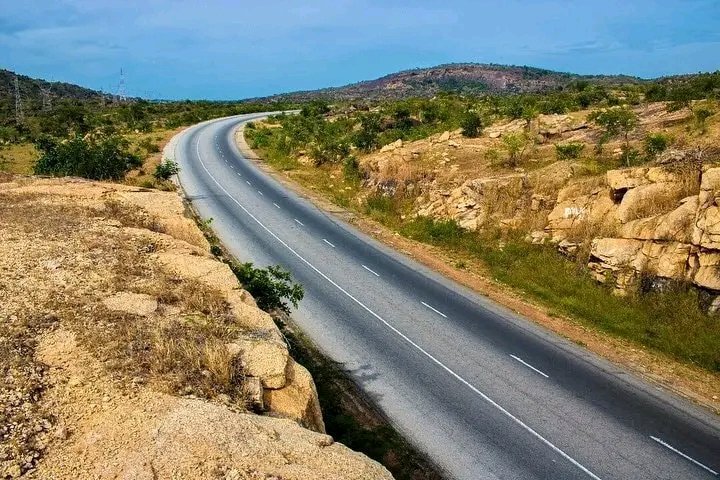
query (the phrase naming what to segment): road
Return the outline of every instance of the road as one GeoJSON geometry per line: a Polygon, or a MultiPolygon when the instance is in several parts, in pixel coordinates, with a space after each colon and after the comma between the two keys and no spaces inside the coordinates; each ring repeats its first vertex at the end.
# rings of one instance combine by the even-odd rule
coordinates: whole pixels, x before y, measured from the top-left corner
{"type": "Polygon", "coordinates": [[[181,168],[179,179],[185,194],[203,218],[213,218],[212,226],[221,241],[239,258],[262,266],[279,264],[289,269],[307,293],[293,317],[306,334],[332,359],[343,363],[348,372],[375,401],[402,433],[453,479],[717,479],[720,468],[720,424],[718,417],[650,384],[445,278],[322,211],[283,186],[241,155],[232,138],[237,125],[261,115],[247,115],[206,122],[190,128],[175,138],[172,149],[181,168]]]}

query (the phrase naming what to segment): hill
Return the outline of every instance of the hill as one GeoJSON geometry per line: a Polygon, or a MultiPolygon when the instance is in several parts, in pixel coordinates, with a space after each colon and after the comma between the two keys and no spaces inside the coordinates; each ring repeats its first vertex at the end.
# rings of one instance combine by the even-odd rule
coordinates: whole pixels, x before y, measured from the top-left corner
{"type": "Polygon", "coordinates": [[[49,82],[45,80],[17,74],[8,70],[0,69],[0,119],[14,118],[15,100],[15,80],[17,76],[24,114],[31,114],[42,109],[43,105],[43,89],[48,93],[51,102],[63,99],[88,100],[99,100],[106,95],[100,92],[73,84],[62,82],[49,82]]]}
{"type": "Polygon", "coordinates": [[[464,63],[440,65],[435,67],[415,69],[398,72],[377,79],[355,83],[340,87],[333,87],[310,91],[293,92],[268,97],[272,100],[297,101],[305,101],[317,98],[326,98],[332,100],[355,100],[359,99],[372,100],[400,99],[412,97],[431,97],[443,91],[472,94],[491,93],[495,94],[512,93],[535,93],[561,89],[576,81],[613,85],[643,82],[639,77],[619,75],[613,76],[590,76],[580,75],[524,66],[510,66],[491,64],[464,63]]]}

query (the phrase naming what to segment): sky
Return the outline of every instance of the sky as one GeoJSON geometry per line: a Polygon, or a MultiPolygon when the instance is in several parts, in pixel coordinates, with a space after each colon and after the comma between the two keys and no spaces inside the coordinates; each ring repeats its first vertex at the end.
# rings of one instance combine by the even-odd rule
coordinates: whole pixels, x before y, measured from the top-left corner
{"type": "Polygon", "coordinates": [[[172,99],[240,99],[291,91],[336,86],[379,77],[400,70],[456,62],[470,62],[526,65],[582,74],[626,74],[649,77],[720,69],[720,0],[494,0],[315,0],[215,0],[197,1],[167,0],[0,0],[0,66],[29,76],[68,82],[116,93],[122,68],[128,95],[172,99]]]}

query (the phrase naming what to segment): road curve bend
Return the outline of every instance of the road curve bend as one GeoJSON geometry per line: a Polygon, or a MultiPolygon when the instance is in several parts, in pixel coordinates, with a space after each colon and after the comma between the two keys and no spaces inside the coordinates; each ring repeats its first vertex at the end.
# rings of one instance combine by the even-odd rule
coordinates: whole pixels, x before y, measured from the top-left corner
{"type": "Polygon", "coordinates": [[[305,287],[306,295],[293,319],[326,354],[342,364],[356,382],[372,397],[393,423],[417,448],[427,454],[451,479],[720,479],[720,423],[718,417],[650,384],[496,304],[435,273],[324,212],[277,182],[240,154],[234,142],[234,132],[241,123],[266,116],[253,114],[208,121],[187,129],[172,140],[170,151],[180,166],[179,181],[187,198],[202,218],[213,218],[212,228],[234,256],[261,266],[281,264],[305,287]]]}

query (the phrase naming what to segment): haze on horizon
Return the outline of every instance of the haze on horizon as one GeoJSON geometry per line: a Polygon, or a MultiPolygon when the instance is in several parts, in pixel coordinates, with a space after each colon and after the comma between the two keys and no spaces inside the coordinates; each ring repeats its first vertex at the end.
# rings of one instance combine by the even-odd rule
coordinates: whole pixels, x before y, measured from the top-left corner
{"type": "Polygon", "coordinates": [[[68,82],[112,92],[117,88],[120,68],[124,69],[128,95],[172,99],[235,99],[340,85],[376,78],[396,71],[453,62],[471,62],[527,65],[582,74],[625,74],[650,77],[720,69],[720,5],[714,0],[569,2],[558,0],[516,1],[453,0],[441,3],[424,0],[320,0],[301,3],[289,0],[241,4],[228,0],[170,2],[165,0],[115,2],[107,0],[39,0],[32,2],[3,1],[0,23],[0,66],[29,76],[68,82]]]}

